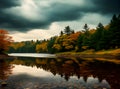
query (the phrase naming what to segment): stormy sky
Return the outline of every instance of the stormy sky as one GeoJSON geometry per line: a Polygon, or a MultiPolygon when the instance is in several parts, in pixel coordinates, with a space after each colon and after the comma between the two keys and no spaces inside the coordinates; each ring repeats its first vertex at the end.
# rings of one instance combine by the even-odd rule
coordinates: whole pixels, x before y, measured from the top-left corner
{"type": "Polygon", "coordinates": [[[70,27],[76,31],[78,31],[82,29],[84,24],[87,23],[90,27],[91,28],[95,28],[99,22],[103,23],[103,25],[105,25],[109,23],[113,14],[120,14],[120,7],[119,9],[120,0],[1,0],[0,3],[0,29],[7,29],[13,37],[15,41],[29,40],[50,38],[51,36],[58,35],[59,32],[64,29],[64,27],[69,25],[70,27]]]}

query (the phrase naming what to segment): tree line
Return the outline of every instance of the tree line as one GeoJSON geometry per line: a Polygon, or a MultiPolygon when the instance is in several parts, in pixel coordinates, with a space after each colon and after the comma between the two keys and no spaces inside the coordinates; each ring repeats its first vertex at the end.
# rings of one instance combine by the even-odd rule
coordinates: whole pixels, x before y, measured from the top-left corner
{"type": "Polygon", "coordinates": [[[43,39],[45,40],[30,41],[16,42],[12,43],[10,48],[8,52],[14,52],[33,53],[51,53],[64,52],[71,51],[75,51],[77,52],[92,49],[96,51],[100,50],[104,50],[111,49],[120,48],[120,15],[113,15],[113,16],[109,24],[105,26],[101,23],[100,22],[96,28],[97,29],[90,29],[87,23],[83,27],[84,30],[83,30],[76,32],[69,27],[71,26],[66,26],[64,30],[60,32],[60,35],[58,36],[51,37],[51,38],[47,40],[43,39]]]}

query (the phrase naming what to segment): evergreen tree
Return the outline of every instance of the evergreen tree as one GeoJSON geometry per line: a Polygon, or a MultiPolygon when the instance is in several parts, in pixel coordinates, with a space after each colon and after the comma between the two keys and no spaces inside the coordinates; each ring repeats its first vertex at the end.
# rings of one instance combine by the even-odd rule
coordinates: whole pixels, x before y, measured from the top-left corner
{"type": "Polygon", "coordinates": [[[120,15],[118,15],[118,18],[115,14],[112,18],[110,25],[109,32],[110,30],[110,40],[111,38],[110,46],[113,48],[117,48],[115,47],[120,48],[120,15]]]}
{"type": "Polygon", "coordinates": [[[53,46],[55,42],[56,37],[52,37],[49,41],[47,46],[48,52],[49,53],[54,53],[55,52],[55,48],[54,50],[53,46]]]}
{"type": "Polygon", "coordinates": [[[90,35],[89,28],[87,24],[85,24],[83,28],[85,29],[83,37],[83,44],[82,42],[83,49],[88,49],[89,48],[90,40],[90,35]]]}
{"type": "Polygon", "coordinates": [[[61,36],[64,34],[62,30],[60,33],[60,37],[61,36]]]}
{"type": "Polygon", "coordinates": [[[69,26],[68,26],[66,27],[65,27],[64,31],[67,35],[71,34],[71,30],[69,26]]]}
{"type": "Polygon", "coordinates": [[[83,28],[84,29],[86,30],[84,31],[88,31],[89,29],[88,25],[86,23],[83,28]]]}
{"type": "Polygon", "coordinates": [[[103,46],[104,42],[103,40],[104,38],[104,25],[103,27],[102,23],[99,23],[97,27],[96,31],[93,35],[92,33],[91,39],[90,43],[91,41],[90,45],[92,49],[99,50],[103,48],[105,47],[103,47],[104,45],[103,46]]]}
{"type": "Polygon", "coordinates": [[[78,46],[78,50],[76,51],[84,51],[82,50],[83,38],[83,34],[80,34],[78,38],[77,44],[78,46]]]}

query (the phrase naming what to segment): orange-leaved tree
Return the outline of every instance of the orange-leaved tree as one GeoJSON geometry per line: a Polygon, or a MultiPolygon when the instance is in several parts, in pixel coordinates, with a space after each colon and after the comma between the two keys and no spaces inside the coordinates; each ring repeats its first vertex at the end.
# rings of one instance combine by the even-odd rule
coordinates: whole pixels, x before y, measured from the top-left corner
{"type": "Polygon", "coordinates": [[[10,37],[8,31],[1,29],[0,30],[0,53],[2,53],[8,50],[10,45],[11,45],[11,42],[13,42],[11,35],[10,37]]]}

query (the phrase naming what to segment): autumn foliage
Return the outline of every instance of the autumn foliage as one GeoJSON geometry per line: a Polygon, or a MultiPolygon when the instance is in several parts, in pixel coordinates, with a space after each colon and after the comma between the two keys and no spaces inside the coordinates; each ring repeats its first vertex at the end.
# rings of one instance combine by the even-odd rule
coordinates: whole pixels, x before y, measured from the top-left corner
{"type": "Polygon", "coordinates": [[[7,51],[12,41],[13,41],[11,36],[7,35],[9,34],[8,31],[4,30],[0,30],[0,53],[4,53],[2,52],[7,51]]]}
{"type": "Polygon", "coordinates": [[[69,51],[76,52],[81,52],[86,50],[90,50],[97,51],[102,50],[115,49],[120,48],[120,15],[116,16],[115,14],[112,18],[112,19],[109,24],[105,26],[101,23],[98,24],[96,28],[97,29],[91,29],[88,24],[86,24],[83,26],[83,30],[78,31],[76,32],[68,26],[66,27],[61,31],[59,36],[55,36],[50,38],[50,39],[39,40],[35,41],[30,41],[16,42],[11,45],[9,52],[12,53],[17,53],[15,52],[24,53],[37,53],[35,52],[42,53],[50,53],[67,52],[71,52],[69,51]]]}

